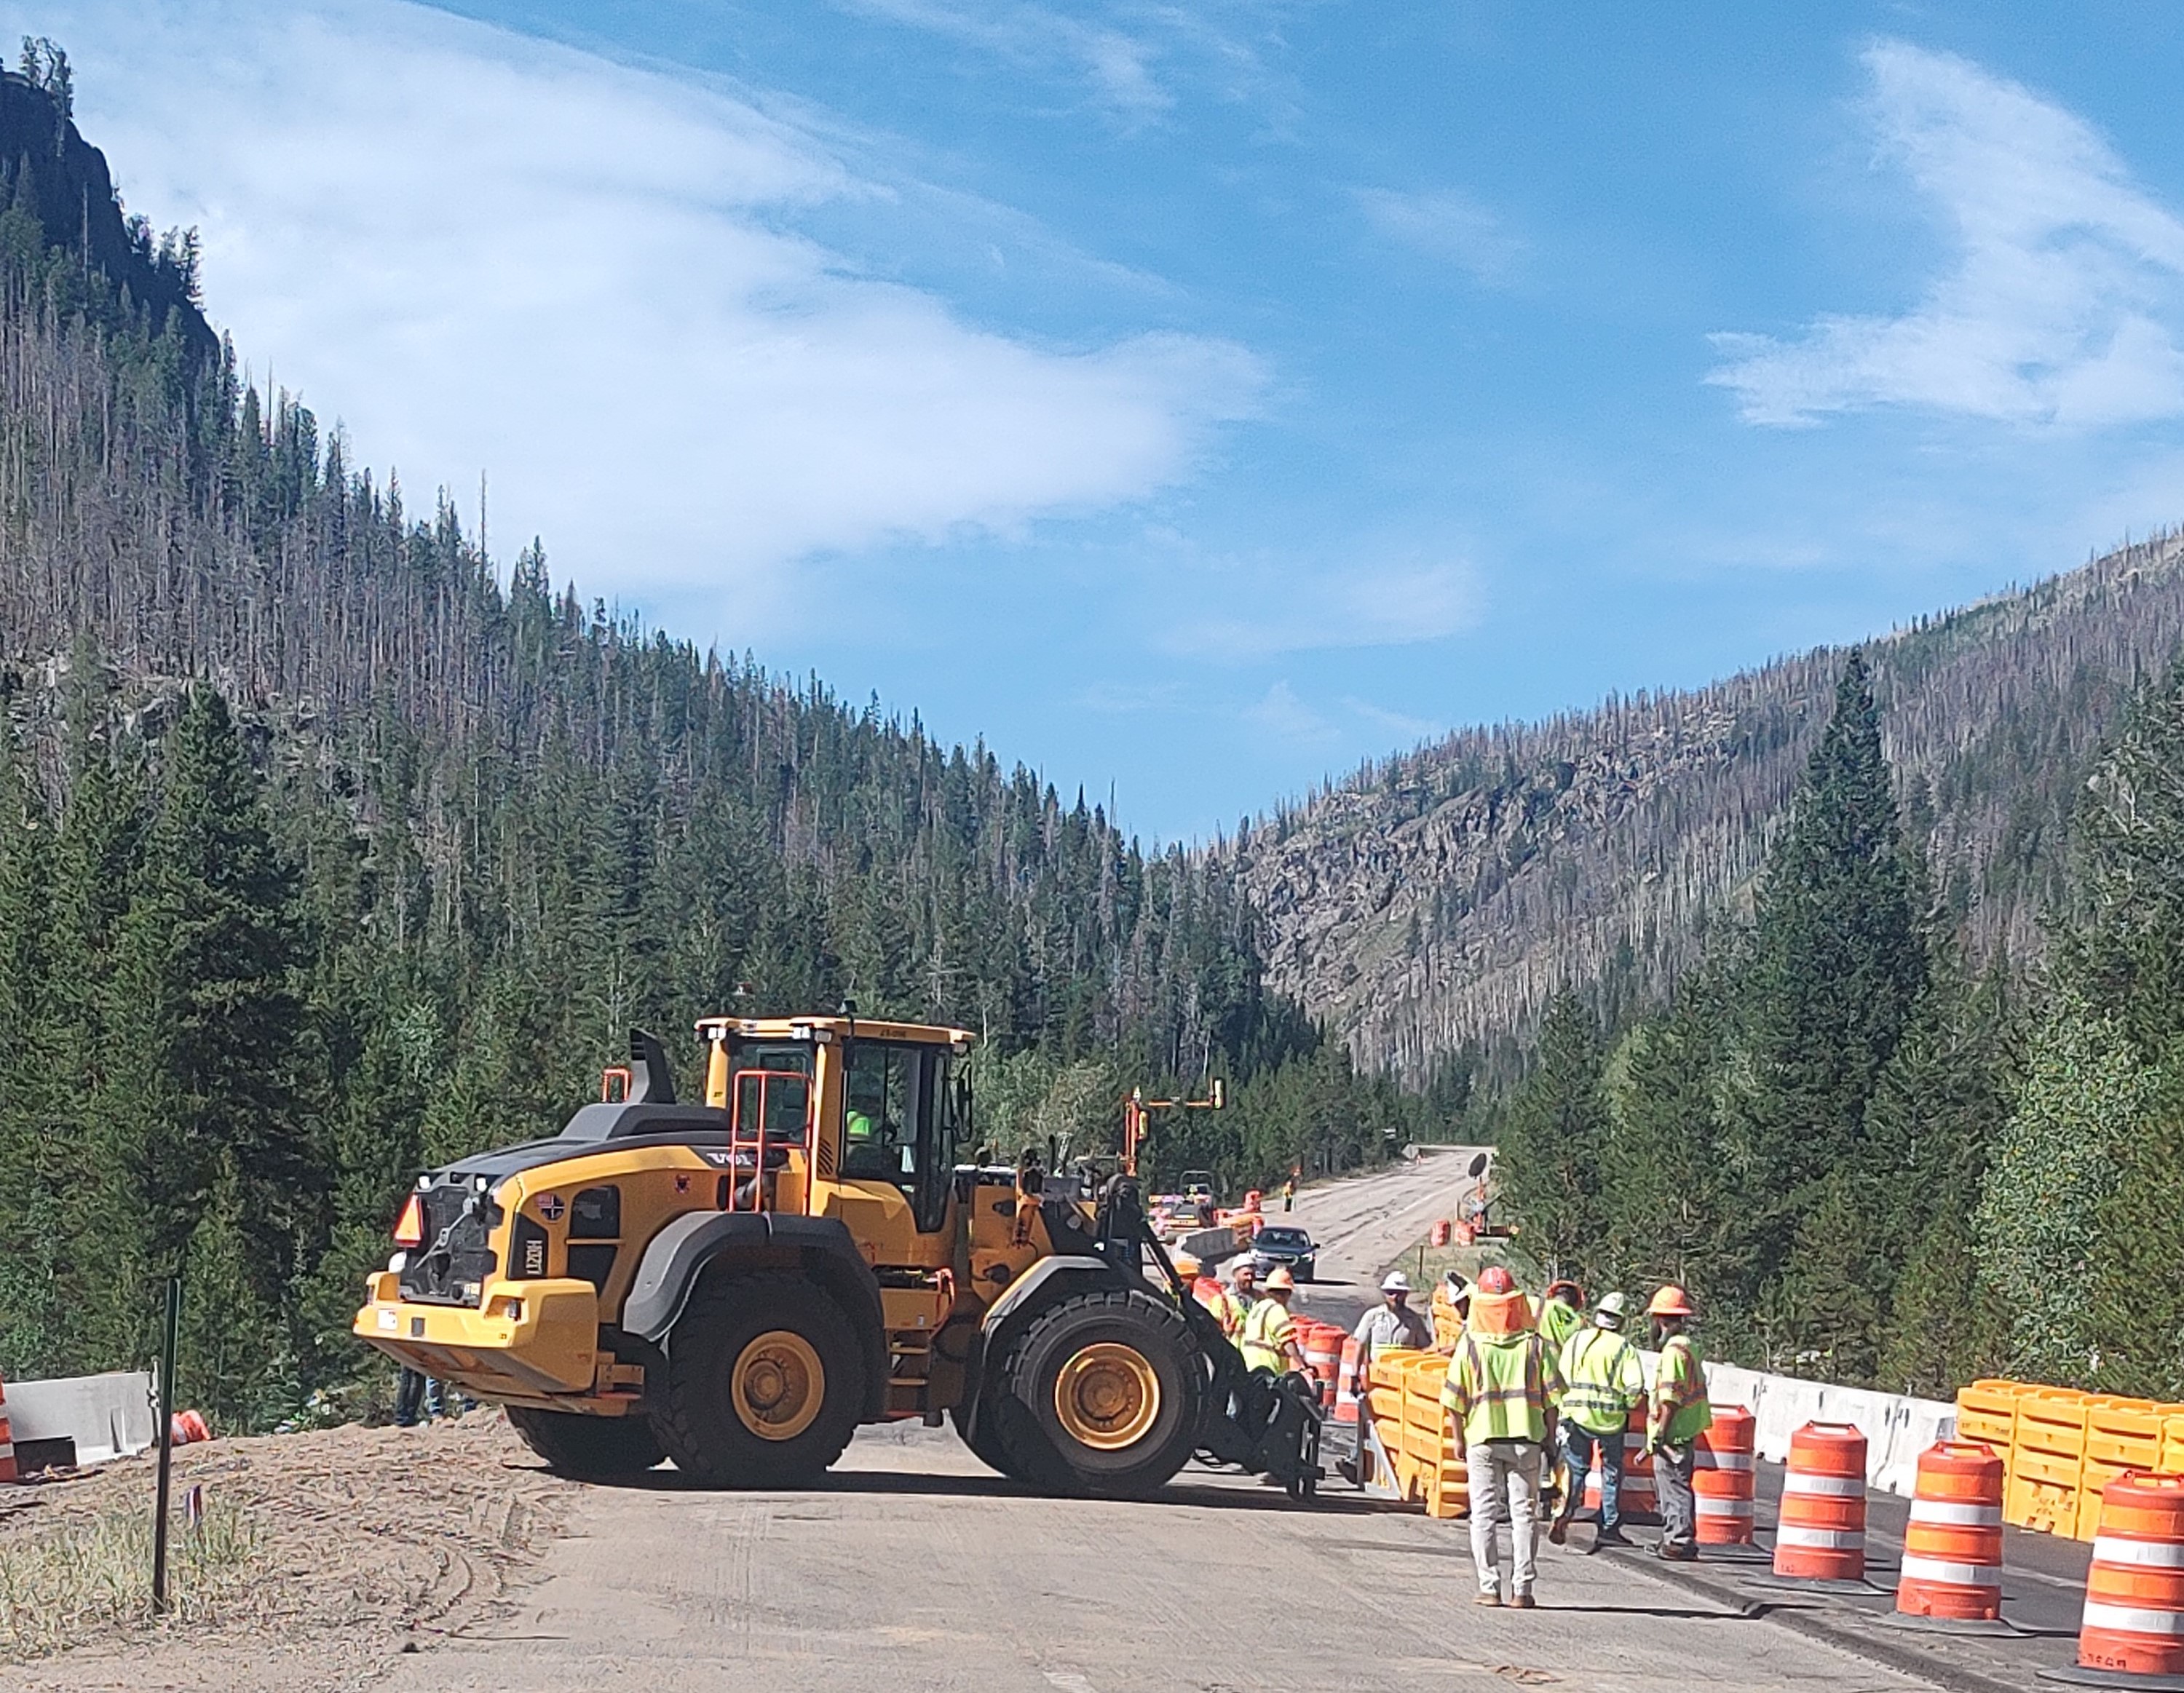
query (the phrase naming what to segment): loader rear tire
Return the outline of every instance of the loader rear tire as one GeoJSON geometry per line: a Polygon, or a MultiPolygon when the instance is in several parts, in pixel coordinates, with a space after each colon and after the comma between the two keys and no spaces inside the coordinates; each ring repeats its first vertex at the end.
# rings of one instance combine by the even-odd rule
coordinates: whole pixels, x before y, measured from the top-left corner
{"type": "Polygon", "coordinates": [[[1198,1444],[1208,1379],[1203,1359],[1184,1318],[1171,1304],[1141,1290],[1115,1289],[1081,1293],[1063,1300],[1031,1323],[1002,1361],[994,1402],[995,1437],[1015,1475],[1052,1492],[1115,1498],[1140,1497],[1157,1490],[1183,1466],[1198,1444]]]}
{"type": "Polygon", "coordinates": [[[666,1456],[648,1417],[638,1412],[614,1418],[511,1406],[507,1408],[508,1419],[524,1443],[556,1473],[580,1479],[607,1479],[640,1473],[656,1466],[666,1456]]]}
{"type": "Polygon", "coordinates": [[[865,1398],[865,1367],[852,1323],[837,1303],[811,1283],[786,1272],[709,1274],[699,1285],[668,1338],[663,1384],[651,1411],[662,1442],[678,1469],[702,1485],[725,1488],[790,1488],[811,1484],[839,1457],[855,1431],[865,1398]]]}

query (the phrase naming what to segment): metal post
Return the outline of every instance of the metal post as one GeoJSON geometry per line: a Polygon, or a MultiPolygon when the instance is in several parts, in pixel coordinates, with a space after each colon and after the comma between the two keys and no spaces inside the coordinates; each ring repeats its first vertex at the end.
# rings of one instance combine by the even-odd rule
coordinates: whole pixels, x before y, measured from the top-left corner
{"type": "Polygon", "coordinates": [[[171,1435],[181,1287],[180,1277],[170,1277],[166,1282],[164,1339],[158,1410],[158,1463],[152,1590],[153,1608],[155,1614],[164,1614],[170,1609],[166,1576],[171,1462],[171,1435]]]}

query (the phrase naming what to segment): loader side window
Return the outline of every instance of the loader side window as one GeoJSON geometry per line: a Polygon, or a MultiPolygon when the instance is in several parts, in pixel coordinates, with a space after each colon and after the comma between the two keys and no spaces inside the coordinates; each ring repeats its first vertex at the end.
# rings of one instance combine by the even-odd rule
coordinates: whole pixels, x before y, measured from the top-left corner
{"type": "Polygon", "coordinates": [[[953,1150],[949,1129],[952,1123],[935,1105],[946,1064],[946,1055],[925,1045],[858,1040],[849,1050],[846,1064],[843,1174],[849,1178],[885,1181],[898,1187],[911,1204],[920,1231],[931,1232],[943,1222],[953,1150]]]}

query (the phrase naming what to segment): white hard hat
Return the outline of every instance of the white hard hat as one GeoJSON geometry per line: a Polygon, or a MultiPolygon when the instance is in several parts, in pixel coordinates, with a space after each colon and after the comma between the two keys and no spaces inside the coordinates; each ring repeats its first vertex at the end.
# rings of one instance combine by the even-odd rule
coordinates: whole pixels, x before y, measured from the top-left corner
{"type": "Polygon", "coordinates": [[[1399,1269],[1390,1273],[1384,1279],[1380,1286],[1383,1292],[1410,1292],[1412,1289],[1407,1275],[1399,1269]]]}
{"type": "Polygon", "coordinates": [[[1611,1291],[1601,1298],[1595,1309],[1594,1322],[1596,1327],[1607,1329],[1618,1328],[1624,1320],[1627,1306],[1625,1296],[1620,1291],[1611,1291]]]}

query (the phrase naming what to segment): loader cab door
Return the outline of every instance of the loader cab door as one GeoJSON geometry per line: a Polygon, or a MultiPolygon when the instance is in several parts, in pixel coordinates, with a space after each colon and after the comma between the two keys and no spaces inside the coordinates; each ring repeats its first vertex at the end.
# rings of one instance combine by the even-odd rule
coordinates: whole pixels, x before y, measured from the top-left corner
{"type": "Polygon", "coordinates": [[[859,1038],[845,1044],[842,1180],[894,1188],[918,1234],[937,1234],[947,1226],[952,1170],[960,1130],[960,1092],[956,1084],[951,1055],[944,1046],[859,1038]]]}

